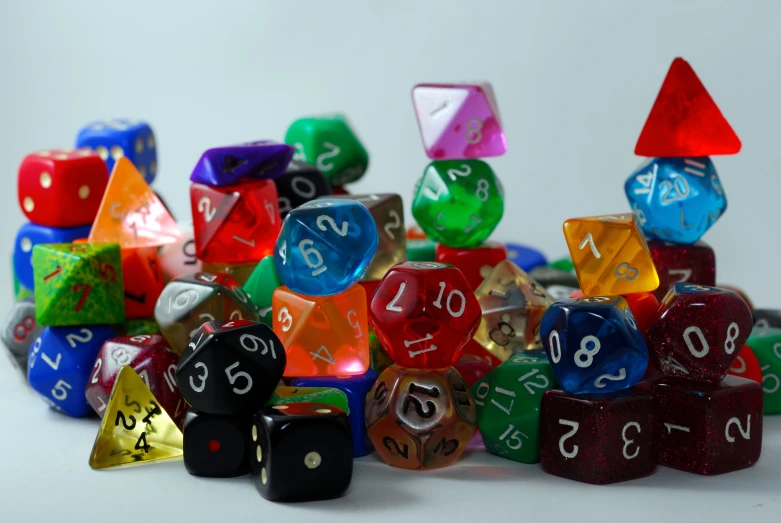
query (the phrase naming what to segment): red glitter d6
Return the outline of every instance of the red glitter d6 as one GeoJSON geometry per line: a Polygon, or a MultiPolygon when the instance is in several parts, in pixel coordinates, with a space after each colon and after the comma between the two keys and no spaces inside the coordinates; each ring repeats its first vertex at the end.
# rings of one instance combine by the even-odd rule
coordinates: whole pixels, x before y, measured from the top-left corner
{"type": "Polygon", "coordinates": [[[474,248],[462,248],[450,247],[437,243],[435,257],[436,261],[453,265],[461,271],[472,290],[476,290],[485,278],[489,276],[493,268],[500,262],[507,259],[505,244],[493,241],[487,241],[474,248]]]}
{"type": "Polygon", "coordinates": [[[586,483],[605,484],[629,480],[651,474],[655,467],[653,448],[653,416],[651,395],[635,388],[607,395],[568,395],[559,390],[548,390],[542,398],[540,420],[540,456],[543,469],[551,474],[586,483]]]}
{"type": "Polygon", "coordinates": [[[693,244],[678,244],[654,240],[647,242],[653,262],[657,270],[660,284],[654,293],[659,300],[663,299],[670,287],[677,283],[693,283],[708,286],[715,286],[716,280],[715,255],[713,249],[703,241],[699,241],[693,244]]]}
{"type": "Polygon", "coordinates": [[[716,384],[723,379],[749,336],[752,326],[752,315],[747,305],[736,293],[723,289],[688,283],[677,283],[662,301],[659,318],[647,333],[647,338],[651,360],[657,368],[669,376],[716,384]]]}
{"type": "Polygon", "coordinates": [[[734,471],[752,466],[759,459],[762,444],[763,410],[762,387],[755,381],[729,376],[717,384],[697,383],[669,378],[655,384],[653,390],[653,405],[656,418],[655,441],[657,463],[697,474],[712,475],[734,471]]]}

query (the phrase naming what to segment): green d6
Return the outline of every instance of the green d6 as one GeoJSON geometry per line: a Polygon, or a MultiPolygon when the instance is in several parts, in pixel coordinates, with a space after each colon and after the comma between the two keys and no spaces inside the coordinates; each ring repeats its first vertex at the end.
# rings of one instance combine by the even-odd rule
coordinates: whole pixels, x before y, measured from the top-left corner
{"type": "Polygon", "coordinates": [[[407,257],[408,261],[419,261],[423,262],[436,260],[436,242],[434,242],[429,239],[407,239],[407,257]]]}
{"type": "Polygon", "coordinates": [[[272,255],[263,258],[258,264],[243,287],[243,290],[249,295],[250,299],[259,309],[260,321],[270,327],[273,327],[272,316],[271,312],[272,308],[272,297],[274,290],[283,285],[277,274],[272,255]]]}
{"type": "Polygon", "coordinates": [[[90,244],[43,244],[34,246],[32,258],[35,286],[36,318],[39,325],[52,326],[111,324],[124,322],[125,316],[122,265],[119,245],[111,243],[94,243],[90,244]]]}
{"type": "Polygon", "coordinates": [[[751,348],[758,360],[762,371],[763,403],[763,414],[774,414],[781,413],[781,329],[767,327],[753,328],[746,344],[751,348]]]}
{"type": "Polygon", "coordinates": [[[547,357],[544,353],[518,353],[496,368],[472,387],[477,407],[478,426],[486,448],[491,453],[524,463],[535,463],[540,461],[539,450],[539,430],[540,404],[545,391],[556,386],[556,381],[547,357]]]}
{"type": "Polygon", "coordinates": [[[266,406],[280,405],[294,403],[305,403],[303,402],[323,403],[337,407],[343,410],[347,414],[349,414],[348,398],[345,392],[339,389],[322,387],[304,387],[278,386],[266,404],[266,406]]]}
{"type": "Polygon", "coordinates": [[[422,178],[418,183],[412,205],[413,216],[429,238],[451,247],[475,247],[489,237],[501,219],[503,212],[503,188],[489,165],[480,160],[449,160],[431,162],[425,170],[422,178]]]}
{"type": "Polygon", "coordinates": [[[368,166],[368,156],[367,152],[350,127],[343,116],[337,115],[332,117],[320,117],[304,118],[294,121],[288,129],[285,138],[285,143],[294,146],[296,150],[294,158],[315,165],[323,174],[332,186],[341,186],[355,181],[362,177],[368,166]]]}

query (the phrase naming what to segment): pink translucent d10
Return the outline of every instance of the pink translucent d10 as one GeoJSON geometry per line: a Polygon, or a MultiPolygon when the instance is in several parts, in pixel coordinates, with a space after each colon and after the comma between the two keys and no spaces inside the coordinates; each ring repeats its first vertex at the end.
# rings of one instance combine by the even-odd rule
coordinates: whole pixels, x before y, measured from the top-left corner
{"type": "Polygon", "coordinates": [[[478,158],[490,157],[503,155],[507,149],[506,141],[501,125],[498,108],[492,87],[487,83],[479,84],[417,84],[412,91],[412,97],[424,147],[429,158],[436,160],[478,158]]]}

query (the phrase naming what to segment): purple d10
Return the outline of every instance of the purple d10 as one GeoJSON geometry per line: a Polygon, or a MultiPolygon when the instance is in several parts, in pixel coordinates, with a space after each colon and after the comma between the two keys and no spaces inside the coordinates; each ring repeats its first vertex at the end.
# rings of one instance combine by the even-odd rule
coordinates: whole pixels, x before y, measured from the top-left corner
{"type": "Polygon", "coordinates": [[[293,147],[288,145],[269,140],[263,140],[239,145],[220,147],[209,149],[202,154],[190,177],[191,182],[217,187],[230,186],[244,181],[274,179],[284,174],[295,151],[293,147]]]}

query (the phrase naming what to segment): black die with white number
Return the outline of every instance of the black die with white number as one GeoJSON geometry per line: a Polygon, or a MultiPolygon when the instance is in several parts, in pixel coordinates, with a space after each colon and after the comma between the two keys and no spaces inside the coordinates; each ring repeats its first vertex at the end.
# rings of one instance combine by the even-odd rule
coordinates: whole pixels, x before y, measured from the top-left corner
{"type": "Polygon", "coordinates": [[[183,455],[185,468],[192,475],[207,477],[233,477],[249,474],[250,432],[250,416],[217,416],[189,410],[185,419],[183,433],[183,455]]]}
{"type": "Polygon", "coordinates": [[[319,197],[331,194],[331,188],[324,176],[316,167],[305,162],[294,159],[289,163],[285,174],[273,180],[276,185],[278,196],[280,214],[283,220],[289,211],[319,197]]]}

